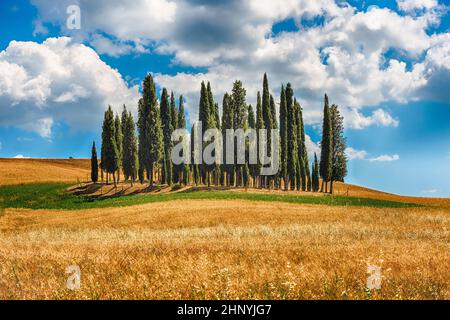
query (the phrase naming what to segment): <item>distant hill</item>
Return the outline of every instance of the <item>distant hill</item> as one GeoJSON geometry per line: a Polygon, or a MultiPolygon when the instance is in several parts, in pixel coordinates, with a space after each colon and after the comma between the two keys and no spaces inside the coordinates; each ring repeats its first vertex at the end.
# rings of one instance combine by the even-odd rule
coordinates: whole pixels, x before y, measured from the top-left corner
{"type": "Polygon", "coordinates": [[[87,181],[90,179],[90,159],[0,159],[0,185],[24,184],[29,183],[62,182],[68,182],[87,181]]]}
{"type": "MultiPolygon", "coordinates": [[[[90,159],[0,159],[0,185],[7,185],[36,183],[59,182],[90,182],[90,159]]],[[[387,200],[450,207],[450,199],[425,198],[401,196],[354,185],[341,183],[335,183],[334,194],[338,195],[387,200]]],[[[307,195],[312,193],[307,193],[295,191],[274,191],[254,189],[247,191],[260,193],[271,192],[279,192],[285,194],[307,195]]],[[[145,189],[145,186],[135,185],[134,192],[140,192],[140,189],[145,189]]],[[[112,186],[104,186],[104,193],[110,193],[112,186]]],[[[238,188],[237,192],[242,191],[238,188]]]]}

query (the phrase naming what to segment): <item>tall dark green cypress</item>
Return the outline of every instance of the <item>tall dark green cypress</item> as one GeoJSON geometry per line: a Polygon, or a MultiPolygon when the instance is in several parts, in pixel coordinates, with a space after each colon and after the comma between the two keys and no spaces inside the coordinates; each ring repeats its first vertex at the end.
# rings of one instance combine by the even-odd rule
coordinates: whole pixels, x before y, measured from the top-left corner
{"type": "MultiPolygon", "coordinates": [[[[256,129],[256,120],[254,111],[252,105],[248,105],[248,127],[251,129],[256,129]]],[[[252,178],[253,182],[253,187],[255,187],[255,182],[260,172],[259,173],[260,168],[258,164],[254,164],[250,164],[249,166],[249,170],[250,176],[252,178]]],[[[256,152],[257,150],[257,144],[256,147],[256,152]]]]}
{"type": "MultiPolygon", "coordinates": [[[[269,89],[269,86],[267,74],[265,72],[263,79],[262,107],[262,112],[264,123],[264,127],[267,131],[267,154],[271,157],[271,151],[272,143],[271,139],[270,130],[273,129],[274,125],[272,117],[271,97],[269,89]]],[[[264,182],[264,187],[269,187],[269,183],[273,180],[273,177],[269,177],[265,176],[263,180],[264,182]]]]}
{"type": "Polygon", "coordinates": [[[171,157],[172,145],[171,136],[173,131],[172,120],[172,115],[171,108],[169,102],[169,98],[168,93],[166,88],[163,88],[161,96],[161,107],[160,111],[161,121],[164,139],[164,159],[162,165],[162,175],[163,183],[171,185],[173,180],[172,162],[171,157]]]}
{"type": "Polygon", "coordinates": [[[306,191],[306,176],[305,161],[303,152],[302,129],[302,121],[301,106],[295,98],[294,100],[295,117],[297,132],[297,139],[298,143],[297,150],[298,154],[297,157],[298,163],[297,167],[296,184],[297,190],[306,191]]]}
{"type": "Polygon", "coordinates": [[[179,128],[178,123],[178,112],[176,106],[174,94],[175,93],[171,92],[170,102],[171,118],[172,126],[173,130],[175,130],[179,128]]]}
{"type": "MultiPolygon", "coordinates": [[[[190,178],[190,168],[188,164],[181,165],[177,166],[178,183],[186,185],[189,184],[190,178]]],[[[184,103],[184,99],[182,95],[179,98],[179,102],[178,117],[177,124],[178,122],[177,128],[182,129],[186,129],[187,125],[185,116],[184,103]]]]}
{"type": "Polygon", "coordinates": [[[117,186],[116,178],[115,175],[119,167],[119,158],[118,149],[116,143],[115,125],[114,114],[111,107],[110,105],[105,113],[102,130],[102,162],[104,162],[103,167],[107,174],[112,174],[115,187],[117,186]]]}
{"type": "Polygon", "coordinates": [[[343,118],[340,113],[339,109],[337,105],[333,104],[330,110],[331,115],[332,131],[332,172],[330,186],[330,193],[333,193],[333,181],[344,182],[344,179],[347,174],[347,160],[345,152],[346,146],[346,139],[344,136],[344,131],[343,118]]]}
{"type": "Polygon", "coordinates": [[[139,137],[139,159],[140,165],[139,176],[142,183],[144,180],[144,170],[146,171],[149,182],[152,185],[154,181],[154,169],[159,163],[163,157],[163,149],[164,149],[162,128],[160,116],[160,110],[158,104],[154,82],[150,73],[145,78],[143,84],[143,96],[139,103],[139,117],[138,121],[139,137]]]}
{"type": "Polygon", "coordinates": [[[126,180],[130,180],[132,186],[135,181],[137,177],[137,172],[139,167],[138,154],[138,148],[136,135],[135,130],[135,123],[131,112],[127,112],[125,105],[122,114],[123,142],[123,159],[122,163],[124,175],[126,180]]]}
{"type": "MultiPolygon", "coordinates": [[[[259,142],[261,139],[260,130],[265,128],[264,123],[262,107],[261,96],[259,90],[257,94],[256,121],[256,127],[258,138],[258,153],[259,155],[259,142]]],[[[262,165],[258,156],[258,163],[256,167],[255,168],[257,175],[258,186],[256,187],[262,188],[263,186],[262,176],[260,175],[262,167],[262,165]]]]}
{"type": "Polygon", "coordinates": [[[118,115],[119,114],[116,114],[115,119],[115,135],[116,143],[118,151],[118,163],[117,178],[117,182],[121,181],[120,180],[120,173],[122,165],[122,142],[123,138],[122,127],[121,121],[118,115]]]}
{"type": "Polygon", "coordinates": [[[322,181],[321,192],[328,192],[328,181],[330,181],[332,172],[332,127],[328,96],[325,93],[324,103],[323,122],[323,126],[321,148],[320,170],[320,174],[322,181]]]}
{"type": "MultiPolygon", "coordinates": [[[[199,107],[199,120],[202,124],[202,137],[208,129],[217,128],[216,122],[215,118],[216,118],[214,110],[214,102],[213,95],[211,89],[210,83],[206,86],[202,81],[201,88],[199,107]]],[[[210,165],[202,164],[201,168],[202,178],[203,182],[210,186],[211,184],[211,172],[213,171],[217,174],[217,165],[210,165]]],[[[203,143],[203,148],[207,147],[207,143],[203,143]]]]}
{"type": "Polygon", "coordinates": [[[319,164],[318,162],[316,152],[314,155],[313,174],[313,179],[312,188],[314,192],[318,192],[319,190],[319,164]]]}
{"type": "MultiPolygon", "coordinates": [[[[229,94],[225,93],[223,98],[222,107],[222,123],[221,125],[223,140],[224,160],[226,160],[226,154],[225,156],[226,146],[226,130],[235,128],[233,124],[234,118],[234,111],[232,107],[231,98],[229,94]]],[[[223,178],[223,184],[230,186],[234,183],[234,165],[230,164],[226,164],[223,160],[222,170],[223,178]]]]}
{"type": "Polygon", "coordinates": [[[287,115],[286,98],[284,84],[281,88],[280,99],[280,175],[283,177],[285,189],[286,191],[288,187],[287,169],[288,148],[287,123],[287,115]]]}
{"type": "MultiPolygon", "coordinates": [[[[234,117],[233,122],[234,130],[241,129],[245,130],[247,122],[248,112],[246,100],[246,91],[243,86],[241,81],[235,81],[233,85],[232,96],[232,100],[233,115],[234,117]]],[[[235,143],[235,163],[236,181],[238,186],[243,186],[243,176],[244,164],[237,164],[237,143],[235,143]]]]}
{"type": "Polygon", "coordinates": [[[288,150],[287,155],[287,169],[288,183],[293,191],[295,187],[296,179],[298,171],[298,143],[297,134],[296,119],[295,108],[293,98],[293,91],[290,83],[288,83],[286,89],[286,99],[287,121],[288,150]]]}
{"type": "Polygon", "coordinates": [[[96,147],[95,142],[93,142],[91,158],[91,180],[93,183],[97,183],[98,181],[98,163],[96,147]]]}

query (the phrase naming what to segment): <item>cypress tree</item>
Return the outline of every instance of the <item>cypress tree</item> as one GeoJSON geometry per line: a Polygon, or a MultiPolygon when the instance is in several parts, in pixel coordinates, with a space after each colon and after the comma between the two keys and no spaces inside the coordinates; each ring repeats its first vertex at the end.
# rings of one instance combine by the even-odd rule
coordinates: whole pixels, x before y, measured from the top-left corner
{"type": "Polygon", "coordinates": [[[330,110],[329,105],[328,97],[325,93],[324,105],[323,126],[321,148],[320,170],[320,174],[322,181],[321,192],[328,192],[328,182],[331,178],[332,172],[332,154],[331,150],[332,146],[332,130],[330,110]],[[323,189],[325,184],[325,190],[323,189]]]}
{"type": "MultiPolygon", "coordinates": [[[[260,173],[260,167],[257,162],[256,164],[251,164],[249,165],[249,169],[250,175],[253,181],[253,187],[255,187],[255,182],[260,173]]],[[[252,105],[248,105],[248,127],[252,129],[256,129],[256,120],[252,105]]],[[[256,151],[258,146],[256,144],[256,151]]]]}
{"type": "Polygon", "coordinates": [[[93,183],[97,183],[98,181],[98,163],[96,147],[95,142],[93,142],[91,160],[91,180],[93,183]]]}
{"type": "Polygon", "coordinates": [[[115,175],[119,167],[119,156],[116,141],[115,125],[114,114],[111,107],[110,105],[105,113],[102,130],[102,153],[103,167],[107,174],[112,174],[113,178],[114,186],[117,187],[115,175]]]}
{"type": "MultiPolygon", "coordinates": [[[[234,111],[232,107],[231,98],[229,94],[225,93],[223,98],[222,107],[222,122],[221,126],[223,139],[223,150],[227,151],[226,150],[226,129],[233,129],[234,127],[233,123],[234,119],[234,111]]],[[[227,164],[223,160],[222,171],[224,176],[223,179],[224,184],[231,186],[234,182],[233,177],[234,179],[234,166],[231,164],[227,164]]],[[[224,159],[226,158],[225,151],[224,153],[224,159]]]]}
{"type": "Polygon", "coordinates": [[[161,107],[160,111],[161,121],[164,139],[164,157],[162,167],[162,178],[164,183],[171,185],[173,180],[173,176],[171,156],[172,145],[171,136],[173,131],[172,120],[172,115],[171,108],[169,104],[169,98],[168,93],[166,88],[163,88],[161,96],[161,107]]]}
{"type": "Polygon", "coordinates": [[[140,167],[139,176],[142,183],[144,179],[144,168],[147,174],[151,186],[153,183],[153,174],[155,166],[157,166],[163,157],[163,136],[160,115],[154,82],[151,74],[148,74],[144,80],[143,85],[143,96],[139,103],[139,117],[138,121],[139,137],[139,159],[140,167]]]}
{"type": "MultiPolygon", "coordinates": [[[[263,83],[262,106],[262,112],[264,123],[264,127],[267,131],[267,154],[271,157],[271,147],[272,145],[270,131],[274,126],[272,116],[271,97],[269,89],[269,86],[267,74],[265,72],[263,79],[263,83]]],[[[264,186],[268,188],[268,180],[272,181],[273,177],[267,178],[269,177],[264,177],[264,186]]]]}
{"type": "MultiPolygon", "coordinates": [[[[178,166],[177,167],[178,182],[185,185],[189,184],[189,178],[190,174],[189,165],[187,164],[182,164],[178,166]]],[[[186,129],[187,124],[186,121],[184,107],[184,100],[182,94],[179,98],[179,104],[178,117],[177,124],[178,122],[177,128],[182,129],[186,129]]]]}
{"type": "Polygon", "coordinates": [[[276,114],[276,106],[274,98],[271,94],[270,96],[270,105],[271,113],[272,129],[278,129],[278,124],[276,114]]]}
{"type": "Polygon", "coordinates": [[[302,131],[302,118],[301,107],[297,100],[294,98],[295,121],[296,125],[297,133],[297,142],[298,140],[297,150],[298,154],[297,155],[298,163],[297,167],[296,184],[298,190],[306,191],[306,176],[305,161],[303,151],[304,143],[303,145],[302,133],[304,137],[304,133],[302,131]]]}
{"type": "Polygon", "coordinates": [[[194,126],[192,126],[191,129],[191,169],[190,167],[192,174],[194,183],[198,186],[200,183],[200,178],[199,165],[194,162],[195,156],[194,158],[195,150],[194,131],[194,126]]]}
{"type": "Polygon", "coordinates": [[[288,182],[290,184],[292,191],[295,187],[295,184],[298,171],[298,146],[297,133],[296,120],[295,109],[293,99],[293,91],[289,82],[286,88],[286,98],[287,120],[288,149],[287,156],[287,170],[288,182]]]}
{"type": "MultiPolygon", "coordinates": [[[[260,129],[264,129],[264,122],[262,109],[262,105],[260,92],[258,92],[257,95],[257,99],[256,124],[256,128],[258,136],[258,155],[259,153],[259,141],[261,140],[260,129]]],[[[262,182],[262,178],[260,174],[261,173],[262,165],[258,156],[258,163],[255,169],[256,172],[258,177],[259,183],[259,188],[263,188],[262,182]]]]}
{"type": "Polygon", "coordinates": [[[123,151],[122,150],[123,148],[122,143],[123,139],[122,126],[121,121],[118,115],[119,114],[116,114],[115,119],[115,135],[116,143],[118,151],[118,159],[117,182],[121,181],[120,180],[120,169],[122,166],[122,155],[123,151]]]}
{"type": "Polygon", "coordinates": [[[332,138],[332,172],[330,186],[330,193],[333,193],[333,181],[344,182],[344,179],[347,174],[347,159],[345,154],[346,144],[346,139],[344,136],[344,131],[343,118],[340,113],[338,106],[333,104],[330,110],[331,116],[332,138]]]}
{"type": "Polygon", "coordinates": [[[280,157],[280,175],[283,177],[285,189],[286,190],[288,189],[287,166],[288,149],[288,145],[287,140],[288,140],[287,133],[287,119],[286,98],[284,85],[282,85],[280,96],[280,157]]]}
{"type": "Polygon", "coordinates": [[[318,162],[316,152],[314,155],[313,176],[313,185],[312,187],[314,192],[318,192],[319,190],[319,164],[318,162]]]}
{"type": "MultiPolygon", "coordinates": [[[[245,129],[247,122],[247,116],[246,91],[243,87],[241,81],[235,81],[233,85],[232,96],[232,102],[233,114],[234,118],[233,121],[233,125],[235,130],[240,129],[245,129]]],[[[243,185],[243,176],[244,164],[237,164],[237,144],[235,141],[235,168],[237,183],[238,187],[243,185]]]]}
{"type": "Polygon", "coordinates": [[[178,111],[177,111],[175,99],[174,94],[175,93],[171,92],[170,102],[171,118],[172,125],[172,129],[175,130],[179,128],[178,123],[178,111]]]}
{"type": "Polygon", "coordinates": [[[132,186],[135,181],[137,177],[137,172],[139,167],[138,154],[138,148],[136,135],[135,130],[135,123],[131,112],[127,112],[125,105],[122,115],[123,139],[123,169],[124,175],[126,180],[130,180],[132,186]]]}

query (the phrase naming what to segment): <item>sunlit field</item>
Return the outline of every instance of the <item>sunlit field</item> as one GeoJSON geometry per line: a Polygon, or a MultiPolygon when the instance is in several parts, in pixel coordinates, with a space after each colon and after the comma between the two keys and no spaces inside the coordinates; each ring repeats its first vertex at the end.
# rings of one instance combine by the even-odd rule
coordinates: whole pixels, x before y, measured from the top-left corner
{"type": "Polygon", "coordinates": [[[124,184],[113,190],[112,186],[94,186],[73,181],[72,186],[61,184],[44,184],[0,187],[0,206],[4,208],[0,214],[0,299],[287,299],[450,299],[450,211],[449,200],[399,197],[354,186],[338,185],[335,196],[316,195],[279,191],[243,190],[209,190],[205,188],[163,188],[144,191],[147,186],[137,184],[134,188],[124,184]],[[367,288],[368,264],[381,266],[382,284],[379,290],[367,288]],[[81,286],[79,290],[68,290],[66,268],[76,264],[81,270],[81,286]]]}

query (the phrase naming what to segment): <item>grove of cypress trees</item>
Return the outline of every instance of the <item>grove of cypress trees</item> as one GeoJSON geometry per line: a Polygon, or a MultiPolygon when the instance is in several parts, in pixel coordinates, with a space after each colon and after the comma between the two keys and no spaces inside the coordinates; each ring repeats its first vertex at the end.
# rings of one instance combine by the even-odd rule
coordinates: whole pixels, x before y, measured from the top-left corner
{"type": "Polygon", "coordinates": [[[139,177],[142,183],[144,179],[144,169],[147,173],[148,180],[151,186],[154,181],[154,169],[163,157],[163,136],[160,115],[154,82],[150,73],[145,78],[143,84],[143,96],[139,103],[139,117],[138,121],[139,137],[139,162],[140,164],[139,177]]]}
{"type": "Polygon", "coordinates": [[[345,154],[346,144],[346,139],[344,136],[344,131],[343,118],[341,115],[337,105],[333,104],[330,110],[331,116],[332,138],[332,171],[330,185],[330,193],[333,193],[333,181],[344,182],[344,179],[347,174],[347,159],[345,154]]]}
{"type": "Polygon", "coordinates": [[[91,158],[91,180],[93,183],[97,183],[98,181],[98,163],[96,147],[95,142],[93,142],[91,158]]]}
{"type": "Polygon", "coordinates": [[[324,103],[323,126],[321,148],[320,170],[320,174],[322,181],[321,192],[328,192],[328,181],[330,181],[332,173],[332,130],[331,117],[329,105],[328,97],[325,93],[324,103]],[[323,188],[325,184],[325,189],[323,188]]]}

